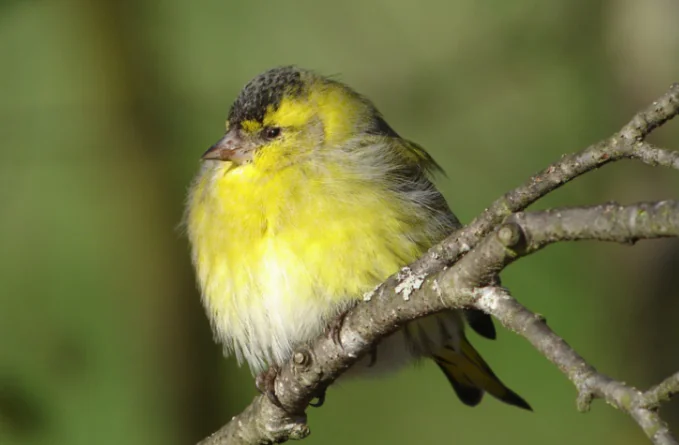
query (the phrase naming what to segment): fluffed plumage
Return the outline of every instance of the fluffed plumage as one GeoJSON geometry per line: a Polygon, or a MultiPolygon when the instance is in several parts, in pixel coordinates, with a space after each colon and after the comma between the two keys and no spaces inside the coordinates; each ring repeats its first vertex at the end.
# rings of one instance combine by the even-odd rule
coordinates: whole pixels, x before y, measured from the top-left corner
{"type": "MultiPolygon", "coordinates": [[[[295,348],[317,337],[340,312],[461,225],[429,178],[439,167],[422,147],[401,137],[389,126],[371,102],[342,83],[293,67],[282,67],[261,74],[246,85],[230,109],[225,136],[203,156],[204,161],[190,191],[185,219],[202,298],[218,341],[241,362],[246,361],[255,374],[288,359],[295,348]]],[[[349,372],[356,374],[394,369],[419,357],[432,358],[440,366],[464,403],[474,405],[479,402],[484,391],[510,404],[530,409],[526,402],[500,382],[465,337],[462,311],[449,311],[415,321],[378,345],[375,366],[359,363],[349,372]]],[[[495,330],[487,315],[471,311],[465,314],[472,327],[488,338],[495,338],[495,330]]]]}

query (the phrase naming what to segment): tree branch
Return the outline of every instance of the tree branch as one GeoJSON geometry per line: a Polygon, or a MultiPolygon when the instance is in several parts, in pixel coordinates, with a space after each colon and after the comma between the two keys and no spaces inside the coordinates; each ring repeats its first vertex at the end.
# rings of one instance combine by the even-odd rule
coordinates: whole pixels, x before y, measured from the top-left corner
{"type": "Polygon", "coordinates": [[[679,170],[679,151],[668,150],[663,148],[657,147],[651,144],[643,142],[637,144],[636,150],[632,153],[632,158],[639,160],[651,166],[660,166],[667,167],[679,170]]]}
{"type": "Polygon", "coordinates": [[[627,158],[641,161],[652,166],[659,165],[676,167],[678,152],[659,148],[643,142],[652,130],[662,125],[679,113],[679,83],[674,83],[665,94],[645,109],[638,113],[617,133],[576,153],[567,155],[536,174],[520,186],[504,195],[494,202],[468,225],[457,231],[433,248],[410,267],[417,274],[427,274],[453,262],[473,247],[506,217],[515,212],[523,210],[544,196],[579,176],[612,162],[627,158]]]}
{"type": "Polygon", "coordinates": [[[283,408],[276,407],[265,397],[259,396],[242,412],[200,444],[207,445],[277,443],[288,439],[305,437],[309,432],[304,411],[315,395],[330,384],[381,340],[409,321],[444,309],[477,308],[492,314],[504,325],[525,337],[575,383],[580,393],[579,407],[586,408],[593,397],[603,398],[631,415],[656,444],[675,444],[666,427],[657,415],[655,405],[677,391],[676,375],[644,394],[598,373],[536,316],[499,288],[482,291],[502,269],[520,257],[534,252],[553,242],[592,239],[629,243],[639,239],[679,235],[679,203],[674,201],[626,206],[611,204],[593,207],[515,214],[567,181],[612,161],[629,158],[651,164],[675,167],[676,153],[646,144],[643,140],[651,131],[679,113],[679,84],[674,84],[668,93],[636,116],[619,133],[580,152],[566,156],[495,202],[469,225],[457,231],[414,263],[389,279],[366,297],[367,303],[358,305],[347,314],[340,333],[342,347],[326,336],[319,337],[306,349],[297,351],[288,363],[284,364],[275,383],[276,394],[283,408]]]}
{"type": "Polygon", "coordinates": [[[657,408],[661,402],[668,401],[679,392],[679,372],[677,372],[649,390],[644,395],[644,405],[649,408],[657,408]]]}
{"type": "Polygon", "coordinates": [[[640,426],[652,442],[659,445],[677,445],[666,424],[657,413],[657,407],[653,402],[656,396],[662,393],[662,397],[667,398],[679,390],[679,379],[677,374],[645,393],[601,373],[589,364],[562,339],[549,328],[543,318],[528,310],[501,288],[481,288],[476,291],[477,300],[474,306],[496,317],[502,325],[526,338],[539,352],[558,367],[578,389],[577,407],[581,411],[588,411],[593,398],[602,398],[608,403],[631,416],[640,426]],[[656,389],[663,386],[662,391],[656,389]]]}

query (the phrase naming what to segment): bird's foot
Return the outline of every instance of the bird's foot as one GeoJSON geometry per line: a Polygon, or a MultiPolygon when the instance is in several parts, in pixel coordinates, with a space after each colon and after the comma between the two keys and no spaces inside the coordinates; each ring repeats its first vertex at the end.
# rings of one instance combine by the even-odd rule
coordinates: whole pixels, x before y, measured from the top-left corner
{"type": "Polygon", "coordinates": [[[276,365],[271,365],[267,370],[257,375],[255,382],[257,389],[263,394],[276,406],[280,408],[284,408],[275,393],[275,382],[280,371],[280,367],[276,365]]]}
{"type": "Polygon", "coordinates": [[[326,335],[337,345],[343,348],[341,337],[341,330],[343,326],[346,316],[353,306],[351,306],[338,314],[326,327],[326,335]]]}
{"type": "Polygon", "coordinates": [[[316,402],[309,402],[309,405],[316,408],[323,406],[323,405],[325,401],[327,388],[324,388],[319,391],[319,393],[316,397],[316,402]]]}

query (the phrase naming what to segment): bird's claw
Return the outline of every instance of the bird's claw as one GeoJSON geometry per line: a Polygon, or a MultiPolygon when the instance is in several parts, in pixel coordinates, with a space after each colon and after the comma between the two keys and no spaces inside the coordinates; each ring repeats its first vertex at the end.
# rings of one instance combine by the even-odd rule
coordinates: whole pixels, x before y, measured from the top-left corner
{"type": "Polygon", "coordinates": [[[309,402],[309,405],[315,408],[321,407],[324,404],[326,396],[326,392],[327,388],[323,388],[316,397],[317,402],[309,402]]]}
{"type": "Polygon", "coordinates": [[[283,409],[282,405],[275,393],[275,381],[280,371],[280,367],[276,365],[271,365],[267,370],[257,375],[255,381],[257,389],[263,394],[276,406],[283,409]]]}
{"type": "Polygon", "coordinates": [[[341,337],[341,330],[347,315],[350,309],[346,309],[338,314],[338,316],[328,323],[326,329],[326,333],[329,338],[332,339],[335,344],[343,348],[341,337]]]}
{"type": "MultiPolygon", "coordinates": [[[[267,370],[257,375],[255,381],[256,387],[261,394],[266,395],[270,402],[281,409],[285,409],[278,398],[275,393],[275,381],[280,372],[280,367],[276,365],[271,365],[267,370]]],[[[321,407],[325,401],[327,388],[323,388],[316,397],[317,402],[310,402],[309,405],[313,407],[321,407]]]]}

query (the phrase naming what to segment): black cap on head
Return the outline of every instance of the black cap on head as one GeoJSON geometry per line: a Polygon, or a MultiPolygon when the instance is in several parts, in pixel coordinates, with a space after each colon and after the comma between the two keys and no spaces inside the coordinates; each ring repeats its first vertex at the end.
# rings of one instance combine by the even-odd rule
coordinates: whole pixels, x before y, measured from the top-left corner
{"type": "Polygon", "coordinates": [[[305,71],[293,66],[286,66],[271,69],[257,76],[246,84],[233,104],[228,115],[229,124],[233,126],[243,121],[248,120],[262,121],[268,107],[272,105],[274,109],[278,107],[283,97],[287,94],[300,94],[304,85],[302,78],[305,71]]]}

